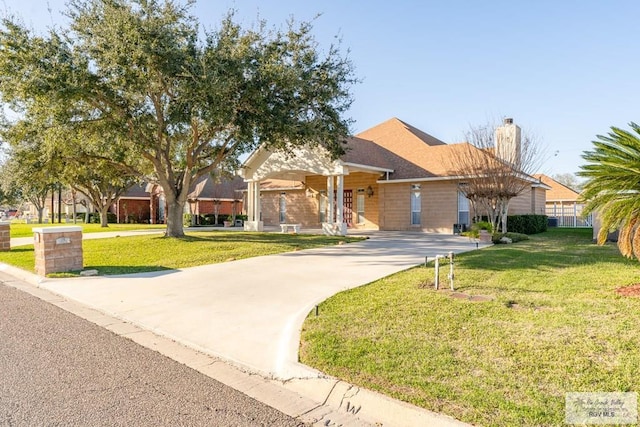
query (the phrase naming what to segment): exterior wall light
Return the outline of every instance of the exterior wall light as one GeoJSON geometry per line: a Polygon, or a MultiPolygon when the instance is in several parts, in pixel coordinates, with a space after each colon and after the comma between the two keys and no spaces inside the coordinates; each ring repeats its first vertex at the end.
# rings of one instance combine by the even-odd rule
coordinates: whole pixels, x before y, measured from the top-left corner
{"type": "Polygon", "coordinates": [[[374,191],[372,187],[369,185],[366,190],[366,193],[369,198],[373,196],[374,195],[374,191]]]}

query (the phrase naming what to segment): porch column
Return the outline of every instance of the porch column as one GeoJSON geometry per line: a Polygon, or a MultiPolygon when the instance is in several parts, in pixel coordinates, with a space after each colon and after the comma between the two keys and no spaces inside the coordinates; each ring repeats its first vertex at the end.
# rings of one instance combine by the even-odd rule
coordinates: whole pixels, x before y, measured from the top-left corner
{"type": "Polygon", "coordinates": [[[252,181],[248,182],[247,189],[247,220],[244,224],[244,231],[263,231],[263,223],[260,219],[260,182],[259,181],[252,181]]]}
{"type": "Polygon", "coordinates": [[[337,175],[336,204],[336,218],[334,226],[334,234],[343,236],[347,234],[347,225],[344,221],[344,175],[337,175]]]}
{"type": "Polygon", "coordinates": [[[328,210],[326,218],[328,224],[333,224],[334,222],[335,197],[334,186],[334,177],[331,175],[327,177],[327,188],[328,206],[328,210]]]}
{"type": "Polygon", "coordinates": [[[337,175],[336,206],[336,218],[335,222],[339,225],[344,222],[344,175],[337,175]]]}
{"type": "Polygon", "coordinates": [[[253,186],[253,182],[249,182],[247,186],[247,204],[246,208],[247,216],[247,221],[253,221],[255,220],[254,209],[253,191],[254,187],[253,186]]]}
{"type": "Polygon", "coordinates": [[[259,181],[255,181],[254,186],[255,186],[254,191],[254,197],[255,221],[260,222],[261,222],[261,211],[260,190],[260,183],[259,181]]]}

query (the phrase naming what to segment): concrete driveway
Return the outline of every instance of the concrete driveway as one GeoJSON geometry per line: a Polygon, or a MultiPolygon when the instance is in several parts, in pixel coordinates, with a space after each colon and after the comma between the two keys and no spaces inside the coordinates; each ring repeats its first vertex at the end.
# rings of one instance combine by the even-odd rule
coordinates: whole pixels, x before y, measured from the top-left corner
{"type": "Polygon", "coordinates": [[[452,251],[458,253],[475,249],[477,245],[465,237],[422,233],[374,232],[367,241],[336,246],[247,259],[186,269],[130,275],[65,279],[45,279],[40,286],[199,350],[231,362],[240,367],[265,376],[281,379],[317,377],[319,373],[297,362],[300,332],[304,319],[316,304],[341,291],[359,286],[424,262],[426,256],[432,257],[452,251]]]}

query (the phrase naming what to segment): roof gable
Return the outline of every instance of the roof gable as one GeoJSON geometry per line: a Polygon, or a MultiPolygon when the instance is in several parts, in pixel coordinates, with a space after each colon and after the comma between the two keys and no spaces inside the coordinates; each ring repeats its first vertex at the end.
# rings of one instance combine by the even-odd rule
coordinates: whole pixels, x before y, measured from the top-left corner
{"type": "Polygon", "coordinates": [[[539,174],[534,177],[540,179],[541,182],[549,186],[552,189],[548,190],[547,189],[546,198],[547,201],[576,201],[579,197],[579,193],[572,189],[559,182],[548,176],[543,174],[539,174]]]}
{"type": "Polygon", "coordinates": [[[451,169],[455,162],[455,156],[459,155],[462,150],[469,150],[469,145],[465,143],[449,145],[438,139],[396,118],[393,118],[359,134],[349,142],[348,147],[353,149],[341,158],[346,161],[365,164],[370,164],[378,158],[383,158],[386,162],[385,167],[395,170],[389,177],[393,180],[416,179],[446,177],[451,176],[451,169]]]}
{"type": "Polygon", "coordinates": [[[410,149],[411,146],[416,146],[425,145],[429,146],[446,145],[444,142],[396,118],[393,118],[360,133],[356,135],[357,137],[375,142],[383,146],[390,144],[396,146],[400,144],[410,149]]]}
{"type": "Polygon", "coordinates": [[[232,200],[241,198],[242,191],[246,189],[247,185],[241,177],[237,176],[231,178],[223,177],[217,179],[208,174],[201,177],[191,185],[191,191],[187,198],[192,200],[199,199],[228,199],[232,200]]]}

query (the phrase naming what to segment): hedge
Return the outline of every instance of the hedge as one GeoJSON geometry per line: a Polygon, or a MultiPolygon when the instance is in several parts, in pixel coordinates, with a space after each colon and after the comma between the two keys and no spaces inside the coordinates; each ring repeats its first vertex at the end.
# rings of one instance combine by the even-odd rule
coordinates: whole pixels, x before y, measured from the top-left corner
{"type": "Polygon", "coordinates": [[[541,233],[547,231],[548,223],[548,217],[545,215],[535,215],[531,214],[529,215],[512,215],[507,217],[507,231],[515,233],[519,233],[528,235],[541,233]]]}
{"type": "MultiPolygon", "coordinates": [[[[215,215],[213,214],[195,215],[197,214],[184,214],[183,223],[186,226],[190,226],[194,223],[202,226],[206,225],[223,225],[224,221],[232,221],[234,215],[220,214],[218,216],[218,220],[217,224],[215,224],[215,215]],[[198,217],[197,220],[193,217],[198,217]]],[[[247,215],[241,215],[237,214],[239,215],[235,215],[235,220],[240,219],[246,222],[247,218],[247,215]]]]}

